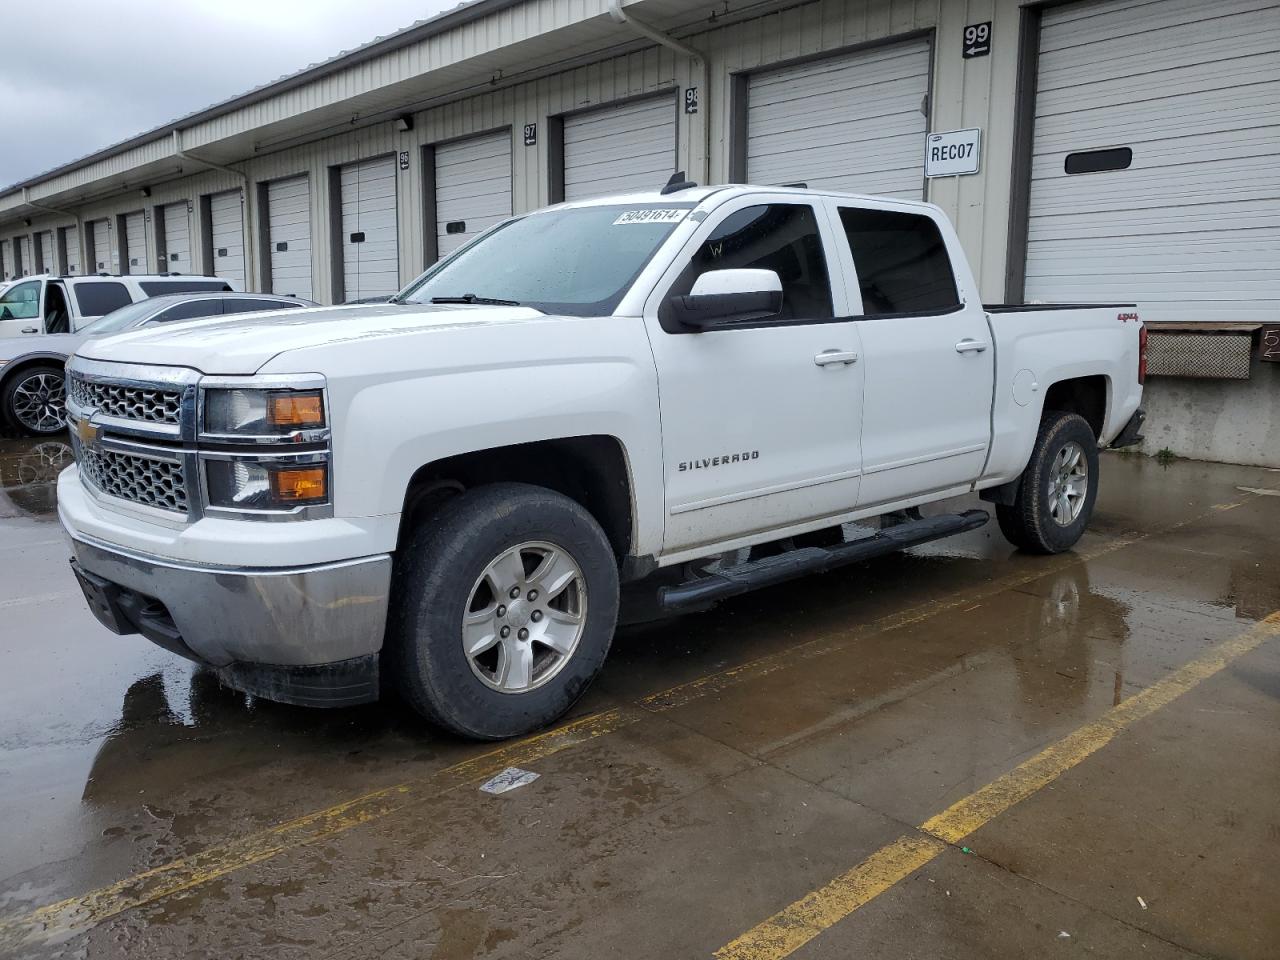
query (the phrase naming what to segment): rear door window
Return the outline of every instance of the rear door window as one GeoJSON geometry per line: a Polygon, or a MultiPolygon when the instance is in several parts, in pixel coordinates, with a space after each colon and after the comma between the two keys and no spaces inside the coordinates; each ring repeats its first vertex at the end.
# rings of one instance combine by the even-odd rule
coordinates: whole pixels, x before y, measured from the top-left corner
{"type": "Polygon", "coordinates": [[[112,281],[88,281],[72,285],[81,316],[93,317],[102,316],[132,302],[129,291],[124,284],[112,281]]]}
{"type": "Polygon", "coordinates": [[[926,216],[895,211],[840,207],[839,214],[844,234],[850,247],[861,293],[864,316],[944,313],[958,308],[960,304],[955,278],[944,240],[935,221],[926,216]]]}
{"type": "Polygon", "coordinates": [[[233,290],[225,281],[193,278],[188,279],[157,281],[143,281],[139,283],[140,288],[149,296],[155,296],[188,292],[228,292],[233,290]]]}
{"type": "Polygon", "coordinates": [[[148,323],[161,323],[220,315],[222,311],[222,298],[211,298],[202,299],[189,301],[177,304],[164,310],[152,318],[148,323]]]}
{"type": "Polygon", "coordinates": [[[254,312],[272,310],[287,309],[302,306],[295,302],[248,298],[235,298],[224,300],[224,310],[225,314],[254,312]]]}

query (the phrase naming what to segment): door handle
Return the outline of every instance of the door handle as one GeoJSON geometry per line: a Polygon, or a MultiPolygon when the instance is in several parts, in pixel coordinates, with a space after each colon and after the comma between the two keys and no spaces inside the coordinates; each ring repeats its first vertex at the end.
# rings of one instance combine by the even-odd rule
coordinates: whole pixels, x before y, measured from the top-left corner
{"type": "Polygon", "coordinates": [[[33,327],[22,328],[21,333],[26,334],[34,334],[38,333],[38,328],[33,327]]]}
{"type": "Polygon", "coordinates": [[[857,362],[859,358],[856,352],[832,349],[819,352],[814,358],[814,363],[819,366],[824,366],[838,364],[849,365],[857,362]]]}
{"type": "Polygon", "coordinates": [[[987,342],[966,338],[956,343],[955,348],[956,352],[960,353],[975,352],[980,353],[985,351],[988,347],[987,342]]]}

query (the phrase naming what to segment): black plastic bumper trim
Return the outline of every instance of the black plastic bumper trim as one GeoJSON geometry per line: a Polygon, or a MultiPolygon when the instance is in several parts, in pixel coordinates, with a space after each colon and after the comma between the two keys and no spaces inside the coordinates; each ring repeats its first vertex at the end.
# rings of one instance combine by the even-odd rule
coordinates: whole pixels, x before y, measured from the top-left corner
{"type": "Polygon", "coordinates": [[[216,669],[216,674],[225,685],[245,693],[282,703],[311,707],[338,708],[374,702],[379,699],[379,655],[373,654],[336,662],[316,665],[283,665],[237,662],[216,669]]]}
{"type": "Polygon", "coordinates": [[[1114,449],[1139,444],[1146,438],[1140,432],[1146,417],[1146,410],[1140,407],[1136,410],[1118,436],[1110,443],[1110,447],[1114,449]]]}

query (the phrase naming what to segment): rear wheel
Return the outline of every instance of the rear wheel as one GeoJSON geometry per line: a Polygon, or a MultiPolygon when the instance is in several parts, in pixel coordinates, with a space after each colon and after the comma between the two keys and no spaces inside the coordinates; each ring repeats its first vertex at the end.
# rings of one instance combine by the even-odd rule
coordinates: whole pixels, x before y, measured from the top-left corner
{"type": "Polygon", "coordinates": [[[21,370],[12,376],[5,386],[1,400],[4,418],[14,427],[28,434],[39,436],[51,436],[65,429],[65,384],[63,368],[49,364],[40,364],[21,370]]]}
{"type": "Polygon", "coordinates": [[[498,739],[523,734],[552,722],[574,704],[601,668],[611,641],[618,610],[618,569],[612,549],[597,521],[577,503],[553,491],[523,484],[503,483],[474,489],[447,501],[415,530],[397,558],[396,594],[387,647],[393,679],[411,705],[428,718],[461,735],[479,739],[498,739]]]}
{"type": "Polygon", "coordinates": [[[997,517],[1001,530],[1010,542],[1028,552],[1048,554],[1064,552],[1076,544],[1089,524],[1096,496],[1099,470],[1096,441],[1090,424],[1077,414],[1065,412],[1049,412],[1043,419],[1030,460],[1020,480],[1013,505],[997,505],[997,517]]]}

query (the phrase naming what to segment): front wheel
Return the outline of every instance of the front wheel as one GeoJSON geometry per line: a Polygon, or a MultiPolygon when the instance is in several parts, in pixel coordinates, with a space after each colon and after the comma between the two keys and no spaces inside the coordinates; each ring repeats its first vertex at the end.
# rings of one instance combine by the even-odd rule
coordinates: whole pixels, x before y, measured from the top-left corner
{"type": "Polygon", "coordinates": [[[1013,505],[998,505],[996,511],[1000,528],[1010,542],[1028,552],[1046,554],[1062,553],[1076,544],[1088,525],[1096,498],[1099,470],[1096,438],[1089,424],[1076,413],[1050,412],[1043,419],[1030,460],[1022,475],[1013,505]]]}
{"type": "Polygon", "coordinates": [[[501,483],[470,490],[444,503],[413,532],[399,554],[388,640],[388,667],[406,700],[421,714],[456,733],[474,739],[499,739],[527,733],[554,721],[576,702],[601,668],[610,645],[618,613],[618,568],[610,543],[595,519],[579,504],[551,490],[522,484],[501,483]]]}
{"type": "Polygon", "coordinates": [[[65,381],[63,368],[49,364],[41,364],[21,370],[13,376],[5,386],[1,400],[4,418],[14,427],[28,434],[39,436],[53,436],[65,429],[65,381]]]}

